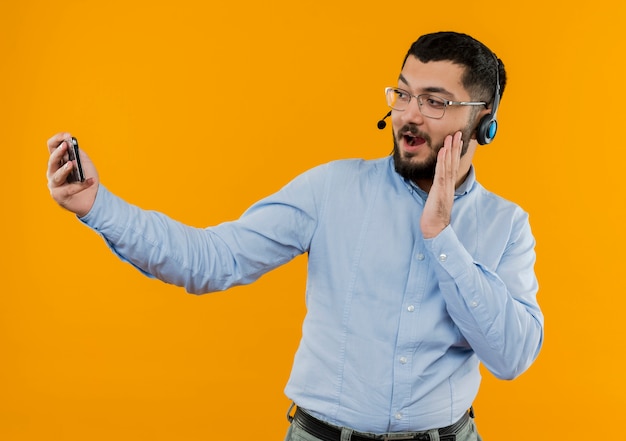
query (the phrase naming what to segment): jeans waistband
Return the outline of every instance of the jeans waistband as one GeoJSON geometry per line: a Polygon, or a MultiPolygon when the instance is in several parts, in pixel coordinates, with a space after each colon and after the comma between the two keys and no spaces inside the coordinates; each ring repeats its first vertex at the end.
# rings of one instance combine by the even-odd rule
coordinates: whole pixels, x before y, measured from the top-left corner
{"type": "MultiPolygon", "coordinates": [[[[298,407],[293,418],[293,422],[298,424],[304,431],[324,441],[341,441],[342,429],[318,419],[298,407]]],[[[420,441],[431,441],[430,431],[408,432],[400,432],[384,434],[372,434],[353,431],[350,440],[353,441],[374,441],[372,440],[387,441],[413,440],[420,441]]],[[[439,434],[440,441],[456,441],[456,434],[469,422],[470,416],[467,411],[455,424],[441,428],[435,429],[439,434]]]]}

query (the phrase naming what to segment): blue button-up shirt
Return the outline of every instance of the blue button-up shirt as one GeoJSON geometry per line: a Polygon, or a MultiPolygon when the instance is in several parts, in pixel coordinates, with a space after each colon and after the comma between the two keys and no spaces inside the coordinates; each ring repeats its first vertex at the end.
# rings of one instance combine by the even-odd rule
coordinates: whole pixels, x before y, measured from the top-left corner
{"type": "Polygon", "coordinates": [[[144,211],[122,201],[100,186],[92,211],[81,220],[101,234],[116,253],[148,275],[185,287],[191,293],[205,293],[248,283],[299,254],[308,253],[307,309],[302,336],[285,394],[316,417],[337,425],[374,433],[421,430],[452,424],[470,407],[480,384],[479,361],[497,377],[510,379],[525,371],[537,356],[543,337],[543,317],[536,300],[537,282],[533,268],[535,260],[534,244],[526,213],[516,205],[487,191],[475,180],[473,167],[463,185],[456,191],[451,224],[435,238],[423,239],[419,225],[427,194],[395,173],[392,157],[375,160],[343,160],[319,166],[294,179],[281,190],[252,206],[237,220],[206,229],[187,227],[157,212],[144,211]]]}

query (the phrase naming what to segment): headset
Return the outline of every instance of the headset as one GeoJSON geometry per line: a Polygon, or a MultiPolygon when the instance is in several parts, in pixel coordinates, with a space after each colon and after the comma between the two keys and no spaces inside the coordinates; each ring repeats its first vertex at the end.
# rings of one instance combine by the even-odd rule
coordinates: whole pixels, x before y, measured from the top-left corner
{"type": "Polygon", "coordinates": [[[497,56],[493,54],[496,65],[496,85],[493,102],[492,109],[490,113],[483,116],[477,126],[476,131],[476,136],[477,142],[481,145],[485,145],[491,143],[495,137],[498,128],[497,117],[497,112],[500,100],[500,92],[499,69],[500,65],[497,56]]]}
{"type": "MultiPolygon", "coordinates": [[[[495,137],[498,128],[497,117],[497,112],[499,105],[501,95],[500,92],[499,69],[500,65],[499,61],[496,55],[492,53],[496,64],[496,85],[493,102],[492,109],[490,113],[483,116],[477,126],[476,133],[477,142],[481,145],[485,145],[491,143],[495,137]]],[[[390,110],[377,124],[378,129],[384,129],[386,125],[385,119],[392,115],[390,110]]]]}

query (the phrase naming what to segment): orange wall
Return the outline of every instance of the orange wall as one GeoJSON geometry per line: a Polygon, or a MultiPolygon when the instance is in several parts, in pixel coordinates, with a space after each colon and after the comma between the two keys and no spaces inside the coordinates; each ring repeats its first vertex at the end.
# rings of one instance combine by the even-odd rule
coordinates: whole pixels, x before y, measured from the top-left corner
{"type": "Polygon", "coordinates": [[[624,275],[625,207],[623,114],[626,101],[622,62],[626,9],[620,0],[550,6],[546,1],[508,2],[444,2],[270,1],[216,2],[194,1],[5,1],[0,8],[0,118],[5,152],[0,180],[2,198],[0,328],[0,440],[186,440],[229,439],[231,431],[264,426],[263,439],[281,439],[287,427],[283,415],[289,403],[283,394],[304,311],[305,258],[300,258],[250,286],[199,298],[145,277],[111,255],[102,241],[50,200],[45,181],[46,139],[57,131],[71,130],[98,166],[104,184],[128,200],[200,227],[235,218],[251,203],[277,189],[302,170],[333,159],[351,157],[375,158],[390,153],[390,131],[379,132],[374,124],[386,111],[382,89],[395,82],[407,47],[421,33],[451,29],[470,33],[489,45],[506,63],[510,79],[500,112],[500,133],[494,144],[479,149],[476,161],[479,180],[488,188],[520,203],[530,214],[537,243],[540,298],[546,317],[546,345],[537,363],[514,382],[497,381],[487,373],[476,406],[479,427],[486,440],[565,439],[624,419],[623,312],[626,308],[624,275]]]}

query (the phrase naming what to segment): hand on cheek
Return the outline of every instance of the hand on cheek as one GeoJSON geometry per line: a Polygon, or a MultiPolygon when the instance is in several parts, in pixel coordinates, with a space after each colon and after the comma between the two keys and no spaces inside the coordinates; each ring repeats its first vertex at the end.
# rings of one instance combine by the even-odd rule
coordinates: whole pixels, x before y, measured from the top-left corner
{"type": "Polygon", "coordinates": [[[445,138],[443,147],[439,150],[433,183],[426,202],[420,223],[421,228],[424,238],[433,238],[450,224],[451,214],[458,175],[461,154],[463,143],[460,130],[453,135],[449,135],[445,138]]]}

